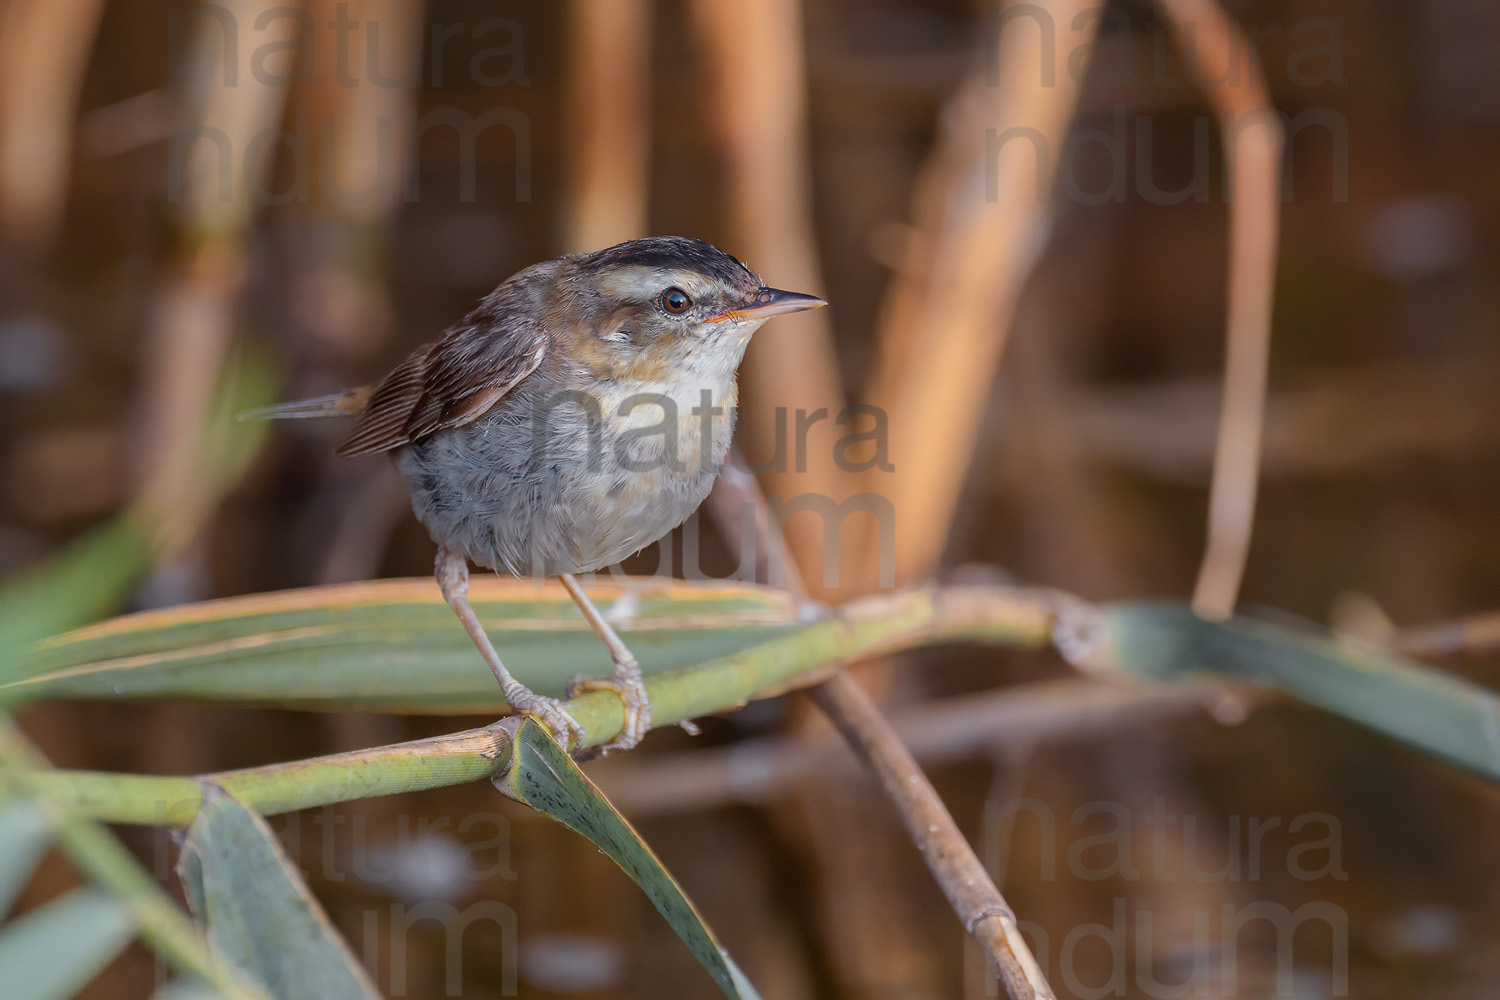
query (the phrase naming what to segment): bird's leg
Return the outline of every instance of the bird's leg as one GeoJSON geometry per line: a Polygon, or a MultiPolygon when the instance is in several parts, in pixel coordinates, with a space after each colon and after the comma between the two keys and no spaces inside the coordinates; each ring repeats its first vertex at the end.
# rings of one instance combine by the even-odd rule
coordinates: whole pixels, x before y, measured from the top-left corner
{"type": "Polygon", "coordinates": [[[500,684],[506,701],[515,712],[534,716],[547,725],[568,751],[586,746],[586,732],[558,700],[536,694],[519,682],[504,666],[468,601],[469,572],[467,558],[439,545],[436,559],[435,574],[444,599],[452,608],[500,684]]]}
{"type": "Polygon", "coordinates": [[[586,691],[605,690],[615,693],[624,705],[625,724],[619,734],[602,748],[604,753],[629,749],[637,745],[651,726],[651,708],[639,663],[612,627],[604,618],[572,574],[564,573],[559,578],[593,629],[609,650],[614,666],[613,678],[607,680],[582,677],[573,678],[568,687],[569,698],[586,691]]]}

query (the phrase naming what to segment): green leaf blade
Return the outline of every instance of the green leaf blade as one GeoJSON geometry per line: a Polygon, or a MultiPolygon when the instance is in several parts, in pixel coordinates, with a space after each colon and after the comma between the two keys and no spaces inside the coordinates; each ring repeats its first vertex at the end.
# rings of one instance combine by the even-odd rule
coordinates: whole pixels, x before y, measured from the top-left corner
{"type": "MultiPolygon", "coordinates": [[[[229,599],[124,617],[47,641],[33,655],[34,669],[0,688],[0,695],[16,698],[201,698],[309,709],[347,708],[438,714],[507,710],[493,678],[431,580],[394,580],[229,599]]],[[[605,611],[626,600],[634,607],[620,630],[648,674],[678,669],[734,654],[801,626],[801,612],[787,595],[770,589],[740,586],[705,588],[677,584],[636,597],[621,587],[597,587],[597,600],[605,611]]],[[[608,675],[613,668],[607,652],[560,587],[490,579],[474,581],[472,600],[477,612],[512,673],[539,693],[560,697],[574,674],[608,675]]]]}
{"type": "Polygon", "coordinates": [[[44,566],[6,584],[0,591],[0,649],[8,652],[0,664],[0,682],[19,680],[39,668],[34,643],[56,632],[82,624],[111,610],[149,565],[152,555],[150,540],[140,526],[130,518],[120,518],[82,537],[44,566]]]}
{"type": "Polygon", "coordinates": [[[35,802],[20,796],[0,800],[0,917],[7,913],[34,870],[52,838],[53,832],[52,826],[45,813],[35,802]]]}
{"type": "Polygon", "coordinates": [[[127,903],[100,889],[84,888],[53,901],[6,925],[0,933],[0,980],[7,1000],[66,1000],[90,981],[131,941],[135,928],[127,903]]]}
{"type": "Polygon", "coordinates": [[[1489,778],[1500,782],[1500,697],[1465,679],[1389,653],[1309,629],[1304,631],[1241,617],[1215,623],[1198,618],[1187,606],[1168,602],[1133,602],[1105,608],[1105,622],[1116,662],[1134,674],[1168,681],[1206,674],[1226,676],[1274,688],[1489,778]]]}
{"type": "Polygon", "coordinates": [[[340,937],[263,820],[221,790],[210,788],[183,844],[178,871],[190,901],[218,955],[277,997],[316,997],[320,1000],[376,1000],[378,995],[364,971],[340,937]]]}
{"type": "Polygon", "coordinates": [[[512,751],[512,767],[501,780],[503,791],[589,839],[635,881],[723,991],[731,1000],[759,1000],[759,995],[725,951],[685,893],[630,824],[597,789],[543,727],[528,717],[520,725],[512,751]]]}

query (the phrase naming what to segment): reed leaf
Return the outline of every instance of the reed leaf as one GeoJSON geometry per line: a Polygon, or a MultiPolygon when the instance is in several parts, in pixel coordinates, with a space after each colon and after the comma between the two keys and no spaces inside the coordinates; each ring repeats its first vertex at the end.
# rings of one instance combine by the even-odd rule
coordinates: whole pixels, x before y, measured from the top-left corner
{"type": "Polygon", "coordinates": [[[0,928],[0,982],[4,982],[4,996],[11,1000],[66,1000],[96,976],[132,939],[135,929],[133,917],[127,902],[103,890],[85,887],[62,896],[0,928]]]}
{"type": "Polygon", "coordinates": [[[495,782],[503,792],[586,837],[636,882],[730,1000],[759,1000],[758,993],[724,950],[685,893],[629,822],[615,809],[541,725],[528,717],[519,725],[514,740],[510,768],[495,782]]]}
{"type": "Polygon", "coordinates": [[[1202,674],[1216,674],[1275,688],[1496,781],[1500,781],[1500,702],[1494,693],[1467,680],[1400,657],[1387,651],[1309,628],[1304,631],[1244,617],[1215,622],[1197,617],[1187,605],[1165,602],[1134,602],[1102,608],[1111,661],[1132,673],[1159,680],[1178,680],[1202,674]]]}
{"type": "Polygon", "coordinates": [[[231,962],[246,978],[263,985],[275,997],[316,997],[320,1000],[377,1000],[375,989],[264,821],[220,789],[210,787],[204,806],[186,832],[177,869],[192,908],[204,926],[217,958],[231,962]]]}
{"type": "MultiPolygon", "coordinates": [[[[227,599],[127,616],[64,635],[40,645],[29,659],[29,675],[0,686],[0,698],[198,698],[317,709],[347,708],[439,714],[506,711],[507,706],[492,676],[431,579],[413,579],[330,586],[227,599]]],[[[616,584],[592,588],[605,614],[629,610],[616,624],[649,675],[729,655],[796,628],[803,619],[798,605],[782,592],[746,586],[706,587],[678,584],[660,585],[639,596],[616,584]]],[[[609,655],[559,585],[490,579],[474,581],[470,599],[507,665],[527,686],[553,697],[563,696],[569,677],[585,672],[605,676],[613,669],[609,655]]]]}

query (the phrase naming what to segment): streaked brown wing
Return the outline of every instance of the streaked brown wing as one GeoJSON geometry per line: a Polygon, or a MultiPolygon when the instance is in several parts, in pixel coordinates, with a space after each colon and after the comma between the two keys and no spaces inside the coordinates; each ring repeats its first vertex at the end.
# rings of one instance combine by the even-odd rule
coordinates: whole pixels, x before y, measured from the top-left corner
{"type": "Polygon", "coordinates": [[[419,348],[376,386],[366,409],[338,446],[337,454],[351,456],[393,450],[444,428],[460,426],[480,417],[541,363],[548,346],[542,325],[518,312],[514,319],[498,318],[489,310],[480,310],[438,340],[419,348]]]}

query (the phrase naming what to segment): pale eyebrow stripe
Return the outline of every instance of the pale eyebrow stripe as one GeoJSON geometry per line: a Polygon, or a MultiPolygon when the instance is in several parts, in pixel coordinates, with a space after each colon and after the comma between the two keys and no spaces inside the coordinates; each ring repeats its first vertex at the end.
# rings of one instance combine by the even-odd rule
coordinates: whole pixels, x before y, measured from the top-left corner
{"type": "Polygon", "coordinates": [[[684,269],[668,269],[639,266],[627,266],[603,272],[599,277],[599,288],[607,295],[645,300],[650,298],[670,286],[679,287],[695,299],[712,291],[712,280],[696,271],[684,269]]]}

